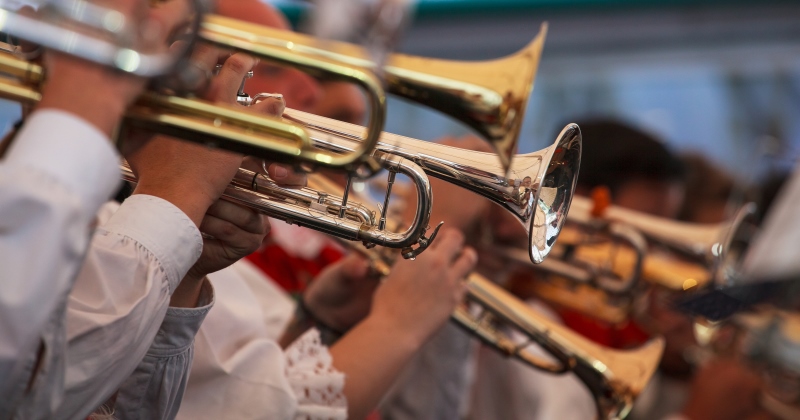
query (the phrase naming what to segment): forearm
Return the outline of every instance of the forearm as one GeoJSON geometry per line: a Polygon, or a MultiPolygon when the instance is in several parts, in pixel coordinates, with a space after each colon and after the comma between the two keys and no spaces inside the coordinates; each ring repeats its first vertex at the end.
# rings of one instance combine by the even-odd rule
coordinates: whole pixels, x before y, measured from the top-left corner
{"type": "Polygon", "coordinates": [[[391,386],[403,367],[422,343],[411,335],[401,333],[390,323],[380,318],[371,315],[356,326],[330,349],[333,359],[333,366],[346,375],[344,392],[348,402],[348,416],[352,419],[362,419],[374,409],[391,386]]]}

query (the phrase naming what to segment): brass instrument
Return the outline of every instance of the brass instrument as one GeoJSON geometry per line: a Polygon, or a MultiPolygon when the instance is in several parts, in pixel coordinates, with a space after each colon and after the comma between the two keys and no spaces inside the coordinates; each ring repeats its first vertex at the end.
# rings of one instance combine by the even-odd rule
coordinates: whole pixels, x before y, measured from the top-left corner
{"type": "Polygon", "coordinates": [[[515,153],[528,96],[532,88],[547,30],[546,24],[542,26],[539,33],[526,47],[508,57],[486,62],[462,62],[425,58],[392,53],[382,69],[377,69],[363,48],[347,43],[332,41],[321,42],[310,36],[257,25],[216,15],[205,15],[198,36],[202,41],[254,54],[284,64],[297,66],[305,70],[313,70],[313,66],[305,66],[303,60],[326,61],[364,72],[379,71],[385,80],[387,91],[403,98],[429,106],[460,120],[480,133],[495,148],[503,169],[508,170],[515,153]]]}
{"type": "Polygon", "coordinates": [[[553,373],[572,372],[580,379],[593,395],[600,419],[621,419],[628,415],[635,399],[644,388],[656,370],[664,347],[664,338],[658,337],[633,350],[617,350],[604,347],[593,342],[564,326],[554,322],[535,312],[518,299],[497,285],[472,273],[467,280],[467,302],[456,310],[452,319],[504,354],[516,357],[531,366],[553,373]],[[558,360],[556,364],[541,359],[528,351],[531,344],[539,345],[558,360]]]}
{"type": "Polygon", "coordinates": [[[530,286],[531,291],[543,300],[566,307],[610,324],[619,324],[629,319],[632,314],[636,297],[647,288],[639,284],[640,280],[676,291],[697,290],[711,284],[725,284],[737,274],[740,257],[749,243],[753,227],[751,220],[755,213],[754,204],[745,205],[730,221],[712,225],[702,225],[673,221],[614,206],[604,209],[601,217],[594,216],[592,200],[582,197],[575,197],[559,242],[554,248],[551,258],[536,266],[529,264],[522,249],[506,247],[490,247],[484,252],[490,252],[509,262],[519,265],[528,266],[548,275],[545,281],[538,281],[530,286]]]}
{"type": "Polygon", "coordinates": [[[613,222],[624,223],[638,230],[651,245],[658,245],[679,256],[688,258],[690,263],[696,263],[708,273],[701,277],[698,268],[680,264],[673,260],[658,258],[648,265],[645,261],[644,268],[649,273],[645,277],[661,285],[674,290],[686,290],[696,286],[702,287],[711,282],[719,284],[727,283],[736,270],[735,265],[753,233],[754,226],[751,221],[755,214],[755,204],[749,203],[740,208],[730,220],[716,224],[697,224],[674,221],[615,206],[610,206],[604,210],[600,218],[591,216],[593,203],[588,198],[574,197],[569,219],[584,224],[613,222]],[[674,271],[685,271],[688,275],[674,275],[674,271]]]}
{"type": "MultiPolygon", "coordinates": [[[[630,410],[634,400],[655,372],[663,350],[664,343],[662,338],[657,338],[634,350],[621,351],[603,347],[558,324],[535,312],[517,298],[477,273],[470,273],[466,280],[467,291],[465,300],[454,312],[450,319],[503,354],[517,359],[532,367],[556,374],[572,372],[585,384],[595,398],[600,419],[620,419],[625,417],[630,410]],[[556,358],[557,365],[543,360],[532,351],[531,345],[538,345],[556,358]]],[[[365,248],[351,242],[343,243],[347,248],[368,258],[377,274],[384,276],[389,275],[396,253],[380,248],[365,248]]],[[[309,174],[309,186],[338,195],[342,188],[317,174],[309,174]]],[[[397,225],[397,221],[390,217],[387,221],[390,225],[397,225]]]]}
{"type": "MultiPolygon", "coordinates": [[[[195,34],[195,40],[247,53],[259,58],[299,68],[317,77],[323,76],[353,82],[365,91],[370,109],[366,134],[361,129],[355,134],[362,140],[348,153],[332,153],[315,147],[303,128],[285,120],[254,115],[234,106],[212,104],[201,100],[148,92],[130,108],[124,125],[230,149],[241,153],[264,156],[293,163],[306,162],[322,166],[343,168],[363,176],[373,175],[380,167],[369,154],[379,139],[384,124],[386,101],[382,83],[374,74],[381,73],[390,92],[438,109],[467,123],[486,137],[499,153],[504,175],[514,153],[528,95],[531,89],[543,45],[546,28],[524,49],[508,58],[482,63],[467,63],[408,56],[397,54],[390,57],[385,68],[378,70],[359,46],[327,41],[321,48],[315,38],[204,13],[195,34]]],[[[0,81],[0,97],[29,104],[36,101],[43,73],[40,67],[5,51],[0,70],[18,79],[0,81]]],[[[10,23],[23,18],[4,10],[10,23]]],[[[71,30],[60,28],[61,34],[72,35],[71,30]]],[[[17,27],[7,23],[9,30],[17,27]]]]}
{"type": "MultiPolygon", "coordinates": [[[[539,151],[515,156],[507,176],[501,164],[495,162],[493,154],[466,150],[388,133],[384,133],[375,150],[396,155],[416,163],[429,175],[467,189],[493,201],[514,215],[522,224],[528,234],[528,255],[531,261],[538,264],[545,260],[560,232],[569,210],[580,164],[581,136],[579,126],[570,123],[561,132],[552,145],[539,151]]],[[[358,144],[358,134],[364,129],[359,126],[293,110],[286,110],[284,118],[299,124],[311,133],[313,140],[319,147],[334,150],[350,150],[358,144]]]]}

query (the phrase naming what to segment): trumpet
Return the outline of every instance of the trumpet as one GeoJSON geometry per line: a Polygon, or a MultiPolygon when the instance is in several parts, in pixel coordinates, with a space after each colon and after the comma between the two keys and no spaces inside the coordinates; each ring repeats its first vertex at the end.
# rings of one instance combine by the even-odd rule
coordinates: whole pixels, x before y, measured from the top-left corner
{"type": "Polygon", "coordinates": [[[523,249],[508,247],[492,247],[486,250],[515,265],[528,266],[549,275],[546,281],[538,281],[531,285],[531,291],[537,296],[549,302],[572,309],[610,324],[620,324],[631,317],[636,297],[647,288],[640,281],[678,291],[698,290],[712,284],[726,284],[736,277],[740,260],[753,235],[755,207],[752,203],[743,206],[730,221],[712,225],[700,225],[673,221],[614,206],[596,212],[591,199],[574,196],[562,237],[551,258],[534,267],[526,260],[523,249]]]}
{"type": "Polygon", "coordinates": [[[644,388],[656,370],[664,348],[664,340],[660,337],[652,339],[638,348],[631,350],[617,350],[604,347],[594,343],[564,326],[554,322],[535,312],[517,298],[493,283],[473,273],[467,279],[467,302],[456,310],[453,316],[455,321],[504,354],[514,357],[535,368],[554,373],[573,372],[593,394],[600,419],[621,419],[628,415],[636,398],[644,388]],[[530,352],[530,344],[539,345],[556,359],[557,363],[545,361],[530,352]]]}
{"type": "MultiPolygon", "coordinates": [[[[539,151],[515,156],[507,176],[501,164],[493,162],[493,154],[462,149],[385,133],[376,147],[376,151],[392,154],[413,162],[421,167],[427,175],[438,178],[476,193],[498,204],[517,218],[528,233],[528,255],[531,261],[537,264],[544,261],[557,239],[569,211],[580,163],[581,139],[580,128],[575,124],[568,124],[560,133],[552,145],[539,151]]],[[[344,151],[352,150],[359,143],[358,134],[364,129],[359,126],[293,110],[285,110],[284,118],[299,124],[311,133],[313,141],[321,148],[344,151]]],[[[390,183],[395,180],[390,172],[390,183]]]]}
{"type": "Polygon", "coordinates": [[[652,263],[644,265],[645,277],[672,290],[685,290],[713,283],[720,285],[729,283],[738,273],[738,262],[754,233],[755,227],[754,220],[756,209],[755,204],[749,203],[741,207],[730,220],[716,224],[697,224],[674,221],[614,206],[609,206],[603,210],[600,217],[593,217],[591,200],[581,197],[575,197],[569,219],[582,224],[617,222],[624,223],[637,229],[647,240],[650,245],[661,246],[677,256],[688,258],[689,264],[694,263],[700,266],[682,265],[673,259],[654,258],[652,263]],[[698,268],[705,269],[706,275],[700,275],[698,268]],[[678,275],[670,274],[670,270],[674,270],[678,275]]]}
{"type": "MultiPolygon", "coordinates": [[[[438,227],[429,236],[425,236],[432,206],[432,199],[427,175],[436,176],[496,201],[505,201],[505,207],[513,212],[528,230],[531,245],[529,252],[534,261],[542,262],[558,236],[571,200],[580,158],[580,130],[575,124],[569,124],[552,145],[544,150],[515,157],[509,178],[503,177],[500,164],[487,162],[493,154],[460,149],[384,133],[378,147],[371,154],[380,165],[388,169],[389,187],[394,183],[398,172],[408,175],[417,188],[418,208],[414,223],[401,238],[385,229],[392,187],[387,189],[379,219],[373,220],[362,211],[360,218],[348,212],[348,198],[351,193],[349,183],[340,197],[312,189],[294,190],[279,187],[263,176],[241,169],[224,197],[256,209],[277,218],[331,234],[340,238],[401,249],[404,258],[413,258],[425,249],[435,237],[438,227]],[[321,206],[329,206],[335,211],[320,210],[321,206]],[[262,196],[269,192],[272,198],[262,196]]],[[[334,152],[353,150],[360,141],[358,136],[351,133],[363,127],[288,109],[283,117],[303,126],[318,146],[334,152]]],[[[353,211],[362,207],[353,206],[353,211]]]]}
{"type": "MultiPolygon", "coordinates": [[[[516,143],[544,41],[546,25],[528,46],[507,58],[485,62],[468,63],[392,54],[385,68],[378,70],[361,47],[339,42],[327,42],[320,47],[314,38],[205,13],[198,17],[193,40],[244,52],[265,60],[296,67],[318,77],[323,76],[354,83],[365,91],[369,107],[367,131],[357,133],[362,140],[350,153],[332,153],[315,147],[302,127],[285,120],[252,115],[240,109],[172,95],[147,92],[129,110],[123,125],[217,146],[252,155],[269,154],[273,161],[281,156],[289,163],[305,162],[321,166],[343,168],[367,177],[381,168],[369,154],[380,137],[386,115],[386,99],[382,81],[375,76],[380,71],[390,92],[445,112],[477,130],[496,148],[503,168],[508,169],[516,147],[516,143]]],[[[92,59],[93,37],[81,37],[56,22],[43,22],[0,9],[7,19],[0,22],[0,29],[49,46],[58,45],[52,38],[57,34],[76,42],[61,51],[92,59]],[[42,25],[50,38],[37,37],[17,22],[42,25]]],[[[14,48],[6,47],[0,70],[16,78],[0,82],[0,96],[29,104],[38,100],[38,89],[43,73],[39,66],[8,53],[14,48]]],[[[139,58],[145,55],[132,50],[108,44],[101,51],[113,59],[125,53],[139,58]]],[[[86,16],[61,16],[64,20],[84,22],[86,16]]],[[[119,67],[117,61],[106,59],[96,61],[119,67]]],[[[77,4],[94,7],[82,0],[71,0],[77,4]]],[[[143,70],[139,74],[147,75],[163,73],[143,70]]]]}
{"type": "MultiPolygon", "coordinates": [[[[0,32],[27,40],[47,48],[113,68],[119,71],[147,78],[166,75],[171,72],[188,53],[191,49],[192,43],[188,43],[177,52],[163,53],[155,53],[133,49],[131,45],[137,30],[125,15],[115,10],[103,7],[85,0],[60,0],[47,2],[40,6],[38,18],[29,17],[6,8],[6,4],[0,7],[0,32]]],[[[205,9],[203,0],[193,0],[194,13],[203,14],[205,9]]],[[[193,33],[197,31],[199,21],[195,21],[193,33]]]]}
{"type": "MultiPolygon", "coordinates": [[[[451,320],[506,356],[513,357],[532,367],[556,374],[572,372],[582,381],[594,396],[600,419],[620,419],[625,417],[630,410],[635,399],[655,372],[663,350],[664,343],[662,338],[656,338],[634,350],[622,351],[602,347],[537,313],[511,294],[473,271],[466,279],[466,300],[452,313],[451,320]],[[537,356],[532,350],[531,345],[537,345],[553,355],[557,362],[552,363],[537,356]]],[[[374,271],[381,276],[389,275],[396,254],[384,248],[363,248],[352,242],[342,244],[349,249],[368,258],[374,271]]],[[[318,174],[309,174],[309,186],[337,195],[341,188],[318,174]]],[[[395,226],[399,223],[393,218],[388,219],[389,226],[395,226]]]]}

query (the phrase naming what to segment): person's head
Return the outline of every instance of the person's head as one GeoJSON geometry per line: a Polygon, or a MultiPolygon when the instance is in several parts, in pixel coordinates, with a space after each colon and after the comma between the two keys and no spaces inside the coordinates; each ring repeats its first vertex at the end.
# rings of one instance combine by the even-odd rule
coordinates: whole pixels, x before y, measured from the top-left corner
{"type": "Polygon", "coordinates": [[[698,223],[717,223],[726,220],[729,200],[735,189],[734,179],[722,169],[716,166],[703,156],[695,154],[687,154],[682,157],[687,169],[685,200],[678,219],[689,222],[698,223]]]}
{"type": "Polygon", "coordinates": [[[577,194],[588,195],[593,188],[604,186],[610,190],[613,204],[662,217],[674,217],[680,208],[683,195],[684,170],[682,162],[659,141],[652,136],[640,130],[613,120],[587,120],[579,123],[583,139],[580,170],[577,182],[577,194]]]}
{"type": "MultiPolygon", "coordinates": [[[[311,111],[317,104],[321,95],[321,89],[315,79],[297,69],[281,66],[262,60],[254,69],[254,77],[247,81],[244,90],[252,96],[259,93],[279,93],[283,94],[287,106],[302,111],[311,111]]],[[[285,30],[290,30],[289,22],[278,11],[258,0],[219,0],[217,4],[217,12],[225,16],[257,24],[285,30]]]]}

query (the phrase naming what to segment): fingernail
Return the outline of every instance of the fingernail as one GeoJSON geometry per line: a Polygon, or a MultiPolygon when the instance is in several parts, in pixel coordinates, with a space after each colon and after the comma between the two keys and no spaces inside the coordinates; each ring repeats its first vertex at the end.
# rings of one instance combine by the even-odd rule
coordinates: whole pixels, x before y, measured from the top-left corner
{"type": "Polygon", "coordinates": [[[288,170],[283,167],[279,165],[275,165],[274,169],[273,173],[274,172],[273,176],[277,179],[282,179],[287,177],[288,175],[288,170]]]}

